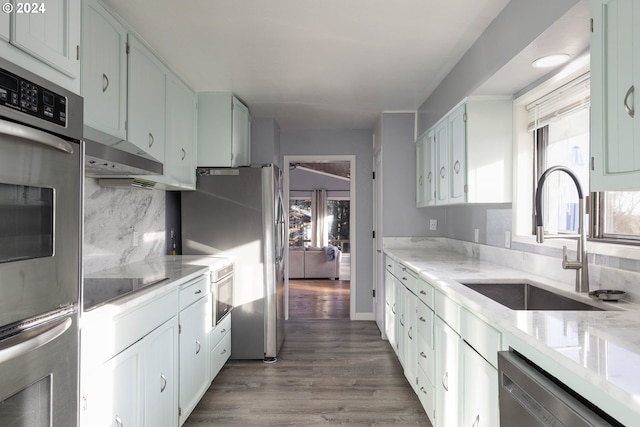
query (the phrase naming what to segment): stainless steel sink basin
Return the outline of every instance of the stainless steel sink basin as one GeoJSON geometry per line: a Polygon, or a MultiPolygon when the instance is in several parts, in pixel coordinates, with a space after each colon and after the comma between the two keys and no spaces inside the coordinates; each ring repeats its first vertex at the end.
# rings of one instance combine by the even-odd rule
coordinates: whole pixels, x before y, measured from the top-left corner
{"type": "Polygon", "coordinates": [[[513,310],[527,310],[548,311],[552,310],[569,311],[602,311],[606,309],[578,301],[542,288],[538,287],[526,282],[482,283],[461,283],[465,286],[513,310]]]}

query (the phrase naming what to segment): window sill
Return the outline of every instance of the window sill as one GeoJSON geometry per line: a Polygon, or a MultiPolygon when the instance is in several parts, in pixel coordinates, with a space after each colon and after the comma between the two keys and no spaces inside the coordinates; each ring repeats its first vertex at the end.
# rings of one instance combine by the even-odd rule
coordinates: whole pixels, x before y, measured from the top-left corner
{"type": "MultiPolygon", "coordinates": [[[[587,240],[587,253],[592,254],[635,260],[640,260],[640,246],[587,240]]],[[[518,235],[513,237],[513,242],[525,244],[536,245],[547,248],[557,249],[561,250],[563,246],[567,246],[569,250],[575,250],[576,241],[572,239],[559,239],[547,240],[541,244],[537,244],[535,236],[518,235]]]]}

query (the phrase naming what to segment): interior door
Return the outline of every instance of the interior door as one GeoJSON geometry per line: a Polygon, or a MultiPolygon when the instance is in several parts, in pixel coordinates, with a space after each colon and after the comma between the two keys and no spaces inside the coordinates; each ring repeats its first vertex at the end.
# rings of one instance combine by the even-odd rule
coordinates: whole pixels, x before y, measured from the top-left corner
{"type": "Polygon", "coordinates": [[[374,223],[375,227],[374,258],[375,271],[374,276],[374,305],[376,324],[381,332],[382,338],[386,338],[385,329],[385,301],[384,274],[385,268],[384,264],[383,243],[383,198],[382,189],[383,185],[382,176],[382,149],[375,154],[374,159],[374,223]]]}

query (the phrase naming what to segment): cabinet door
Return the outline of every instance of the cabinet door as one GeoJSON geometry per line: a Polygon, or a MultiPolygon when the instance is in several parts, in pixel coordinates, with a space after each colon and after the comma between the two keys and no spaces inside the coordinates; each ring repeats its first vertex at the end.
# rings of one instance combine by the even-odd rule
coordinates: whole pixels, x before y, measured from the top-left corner
{"type": "Polygon", "coordinates": [[[404,313],[405,321],[405,363],[404,370],[405,376],[409,381],[411,385],[415,388],[417,384],[417,362],[418,340],[417,324],[416,323],[417,317],[416,313],[417,307],[417,297],[405,288],[404,294],[405,296],[404,313]]]}
{"type": "Polygon", "coordinates": [[[180,312],[179,364],[180,368],[179,403],[181,411],[180,424],[184,422],[196,405],[210,383],[208,374],[209,354],[207,343],[207,328],[209,311],[207,307],[211,304],[210,295],[200,299],[180,312]]]}
{"type": "Polygon", "coordinates": [[[435,359],[433,347],[434,343],[434,328],[433,324],[434,320],[434,314],[432,310],[420,301],[417,302],[417,330],[418,334],[417,351],[417,363],[423,370],[430,382],[434,382],[435,359]]]}
{"type": "Polygon", "coordinates": [[[436,175],[436,203],[437,205],[449,203],[449,173],[449,140],[448,123],[446,119],[437,124],[435,128],[434,140],[436,157],[436,167],[435,171],[436,175]]]}
{"type": "Polygon", "coordinates": [[[171,427],[177,425],[178,411],[178,403],[177,348],[178,327],[177,316],[173,318],[155,330],[145,338],[146,343],[144,357],[145,374],[144,381],[144,425],[149,427],[162,426],[171,427]]]}
{"type": "Polygon", "coordinates": [[[640,112],[636,111],[640,105],[637,101],[640,88],[640,55],[638,51],[640,44],[640,5],[634,0],[597,0],[592,2],[593,29],[591,43],[591,149],[593,158],[591,180],[591,191],[637,189],[640,181],[640,112]]]}
{"type": "Polygon", "coordinates": [[[80,45],[80,30],[81,8],[80,0],[57,0],[37,3],[20,3],[23,7],[42,6],[46,9],[39,13],[17,13],[17,10],[13,12],[14,23],[13,28],[13,44],[38,59],[72,78],[78,78],[80,74],[80,66],[77,49],[80,45]]]}
{"type": "Polygon", "coordinates": [[[160,162],[164,162],[165,136],[165,69],[155,56],[136,38],[129,34],[128,38],[129,46],[128,71],[128,140],[142,150],[142,152],[160,162]]]}
{"type": "Polygon", "coordinates": [[[141,379],[141,348],[140,344],[134,344],[107,362],[98,369],[85,396],[86,415],[83,419],[83,425],[90,426],[107,426],[116,427],[142,425],[142,417],[141,404],[142,400],[141,379]]]}
{"type": "Polygon", "coordinates": [[[471,347],[467,343],[463,343],[461,353],[462,375],[461,381],[463,385],[462,402],[462,426],[499,426],[498,389],[498,371],[485,360],[471,347]]]}
{"type": "Polygon", "coordinates": [[[407,292],[405,287],[392,275],[394,281],[395,297],[395,331],[396,343],[395,350],[402,366],[405,367],[405,338],[406,334],[405,327],[406,322],[404,310],[405,300],[404,293],[407,292]]]}
{"type": "Polygon", "coordinates": [[[196,105],[195,94],[185,85],[174,76],[167,75],[166,82],[166,145],[164,171],[164,175],[170,178],[170,182],[182,185],[189,189],[195,189],[196,145],[195,135],[196,105]]]}
{"type": "Polygon", "coordinates": [[[435,339],[436,365],[436,426],[454,426],[459,425],[458,421],[459,417],[459,397],[460,393],[459,380],[459,345],[460,339],[456,332],[437,316],[434,325],[435,339]]]}
{"type": "Polygon", "coordinates": [[[466,201],[466,134],[465,111],[465,105],[463,104],[455,110],[448,116],[450,152],[449,169],[450,180],[449,183],[449,203],[461,203],[466,201]]]}
{"type": "Polygon", "coordinates": [[[126,139],[125,123],[126,119],[126,89],[127,67],[126,48],[127,34],[125,28],[98,3],[86,0],[83,4],[83,32],[81,93],[84,98],[84,120],[87,125],[117,138],[126,139]]]}
{"type": "Polygon", "coordinates": [[[396,310],[395,305],[395,287],[393,275],[387,270],[385,270],[385,332],[388,340],[392,348],[396,349],[395,322],[395,314],[396,310]]]}
{"type": "Polygon", "coordinates": [[[436,187],[435,164],[436,155],[435,154],[435,131],[429,131],[427,137],[426,146],[424,152],[424,165],[425,187],[425,204],[429,206],[436,204],[436,187]]]}
{"type": "Polygon", "coordinates": [[[251,161],[250,130],[250,118],[248,108],[240,102],[237,98],[233,97],[232,112],[232,124],[233,128],[232,133],[232,145],[231,162],[233,167],[250,165],[251,161]]]}
{"type": "Polygon", "coordinates": [[[416,203],[417,207],[421,207],[433,205],[435,200],[435,183],[433,174],[434,164],[434,131],[432,130],[419,139],[416,143],[416,203]]]}

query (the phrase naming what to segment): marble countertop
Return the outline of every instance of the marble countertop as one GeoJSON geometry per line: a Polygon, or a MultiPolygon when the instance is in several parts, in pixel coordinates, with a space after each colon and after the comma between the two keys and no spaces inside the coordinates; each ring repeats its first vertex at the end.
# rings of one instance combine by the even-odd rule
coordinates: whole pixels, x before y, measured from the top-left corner
{"type": "Polygon", "coordinates": [[[85,279],[136,278],[151,282],[160,280],[156,283],[123,295],[87,311],[83,311],[81,315],[81,321],[88,322],[107,316],[114,316],[135,306],[143,303],[171,290],[179,283],[184,283],[205,273],[225,266],[232,262],[228,257],[198,255],[167,255],[85,275],[85,279]]]}
{"type": "Polygon", "coordinates": [[[518,351],[621,422],[627,425],[637,424],[640,414],[640,305],[628,302],[606,303],[595,301],[585,294],[576,293],[571,285],[464,254],[445,249],[435,241],[431,244],[406,242],[387,245],[385,240],[385,253],[393,259],[418,272],[420,276],[439,290],[502,332],[503,348],[512,348],[518,351]],[[522,311],[512,310],[460,284],[465,281],[480,281],[489,279],[525,279],[536,284],[590,304],[602,307],[609,311],[522,311]]]}

